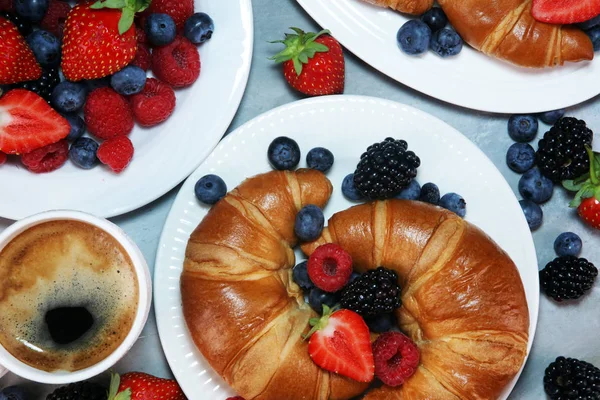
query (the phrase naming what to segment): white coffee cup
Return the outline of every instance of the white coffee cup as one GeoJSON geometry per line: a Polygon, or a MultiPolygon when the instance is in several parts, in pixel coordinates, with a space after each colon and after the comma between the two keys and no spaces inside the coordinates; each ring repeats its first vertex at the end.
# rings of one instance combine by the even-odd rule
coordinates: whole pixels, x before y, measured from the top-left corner
{"type": "Polygon", "coordinates": [[[109,369],[121,359],[129,351],[140,335],[147,320],[151,305],[152,293],[152,281],[146,260],[137,246],[127,235],[123,230],[108,220],[82,212],[66,210],[59,210],[40,213],[14,223],[0,234],[0,251],[19,234],[36,225],[47,222],[61,220],[71,220],[83,222],[99,228],[113,237],[126,251],[132,262],[138,280],[139,290],[138,308],[131,330],[116,350],[103,360],[87,368],[76,371],[63,371],[49,372],[35,368],[19,360],[0,345],[0,376],[3,376],[1,365],[15,374],[32,381],[48,384],[64,384],[86,380],[109,369]]]}

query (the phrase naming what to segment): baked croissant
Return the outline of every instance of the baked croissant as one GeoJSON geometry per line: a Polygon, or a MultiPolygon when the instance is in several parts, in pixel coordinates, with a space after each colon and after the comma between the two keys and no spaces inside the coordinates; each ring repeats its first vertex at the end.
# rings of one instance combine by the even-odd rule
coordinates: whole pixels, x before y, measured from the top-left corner
{"type": "Polygon", "coordinates": [[[362,0],[371,4],[382,7],[388,7],[394,10],[401,12],[415,15],[419,15],[424,13],[430,9],[433,6],[434,0],[362,0]]]}
{"type": "Polygon", "coordinates": [[[381,265],[397,271],[402,289],[402,307],[396,312],[400,328],[414,340],[421,352],[421,363],[416,373],[402,386],[395,388],[385,387],[369,391],[364,400],[454,400],[495,399],[522,366],[527,350],[529,322],[528,308],[522,283],[518,271],[508,255],[480,230],[452,213],[424,203],[399,200],[392,200],[359,205],[333,215],[319,240],[302,246],[303,251],[309,256],[319,245],[332,242],[339,244],[351,254],[354,268],[361,273],[381,265]]]}

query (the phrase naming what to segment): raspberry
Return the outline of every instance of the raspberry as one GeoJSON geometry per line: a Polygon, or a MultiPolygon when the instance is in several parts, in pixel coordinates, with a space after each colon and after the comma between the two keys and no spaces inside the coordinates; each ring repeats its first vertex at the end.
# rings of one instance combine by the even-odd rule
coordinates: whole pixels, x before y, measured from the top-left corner
{"type": "Polygon", "coordinates": [[[37,149],[29,153],[21,155],[21,162],[32,172],[41,173],[51,172],[63,166],[68,158],[69,145],[67,141],[63,139],[57,142],[37,149]]]}
{"type": "Polygon", "coordinates": [[[146,34],[143,28],[136,27],[136,35],[138,44],[140,43],[145,44],[147,45],[148,43],[146,34]]]}
{"type": "Polygon", "coordinates": [[[129,164],[133,157],[134,151],[133,145],[129,138],[125,136],[119,136],[108,139],[99,146],[97,153],[98,159],[104,164],[108,166],[116,173],[122,172],[129,164]]]}
{"type": "Polygon", "coordinates": [[[115,92],[112,88],[104,87],[95,90],[89,94],[84,109],[85,122],[90,133],[101,139],[108,139],[113,137],[127,135],[132,131],[134,124],[133,114],[131,107],[126,98],[115,92]]]}
{"type": "Polygon", "coordinates": [[[152,66],[154,74],[162,81],[167,83],[176,88],[189,86],[197,80],[200,74],[201,65],[200,58],[197,47],[184,37],[178,36],[171,44],[164,46],[155,48],[152,53],[152,66]]]}
{"type": "Polygon", "coordinates": [[[327,292],[335,292],[344,287],[349,280],[352,273],[352,259],[349,253],[338,245],[334,244],[326,244],[318,247],[309,258],[308,263],[308,274],[313,283],[320,289],[327,292]]]}
{"type": "Polygon", "coordinates": [[[134,59],[131,63],[131,65],[137,66],[141,68],[145,71],[147,71],[151,68],[152,64],[152,56],[150,50],[148,46],[142,43],[138,43],[137,48],[136,54],[134,59]]]}
{"type": "Polygon", "coordinates": [[[68,2],[56,0],[50,0],[48,10],[46,14],[42,20],[40,24],[42,28],[52,33],[61,40],[63,37],[63,32],[68,13],[70,12],[71,8],[68,2]]]}
{"type": "Polygon", "coordinates": [[[414,374],[419,364],[420,354],[416,344],[406,336],[398,332],[387,332],[380,335],[377,340],[372,344],[375,366],[375,375],[386,385],[393,387],[401,385],[414,374]]]}
{"type": "Polygon", "coordinates": [[[6,163],[7,159],[7,155],[4,153],[0,152],[0,165],[2,165],[6,163]]]}
{"type": "Polygon", "coordinates": [[[136,120],[141,126],[148,127],[156,125],[166,120],[172,113],[176,104],[176,98],[173,89],[169,86],[154,78],[148,78],[142,92],[138,94],[131,96],[131,101],[134,115],[136,120]]]}

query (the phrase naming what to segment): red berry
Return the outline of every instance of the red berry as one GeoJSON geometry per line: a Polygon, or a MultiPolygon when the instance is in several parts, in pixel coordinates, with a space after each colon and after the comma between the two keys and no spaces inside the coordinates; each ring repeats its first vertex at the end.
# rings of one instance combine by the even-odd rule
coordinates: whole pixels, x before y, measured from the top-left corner
{"type": "Polygon", "coordinates": [[[0,165],[2,165],[6,163],[7,159],[7,155],[4,153],[0,152],[0,165]]]}
{"type": "Polygon", "coordinates": [[[230,397],[225,400],[246,400],[242,397],[240,396],[236,396],[234,397],[230,397]]]}
{"type": "Polygon", "coordinates": [[[138,44],[140,43],[144,44],[148,44],[147,37],[145,32],[143,28],[136,27],[136,35],[138,44]]]}
{"type": "Polygon", "coordinates": [[[194,12],[194,0],[153,0],[148,9],[147,13],[163,13],[172,17],[178,30],[183,29],[185,22],[194,12]]]}
{"type": "Polygon", "coordinates": [[[308,263],[308,273],[311,280],[318,288],[327,292],[335,292],[343,288],[349,280],[352,273],[352,259],[349,253],[337,244],[326,244],[318,247],[309,258],[308,263]]]}
{"type": "Polygon", "coordinates": [[[108,139],[99,146],[97,154],[98,159],[104,164],[108,166],[116,173],[120,173],[129,165],[134,153],[134,148],[132,143],[128,137],[124,136],[119,136],[108,139]]]}
{"type": "Polygon", "coordinates": [[[411,339],[399,332],[387,332],[380,335],[377,340],[373,343],[373,352],[375,364],[375,375],[385,384],[392,387],[401,385],[414,374],[419,364],[420,355],[417,346],[411,339]]]}
{"type": "Polygon", "coordinates": [[[150,47],[142,43],[138,43],[137,48],[135,59],[130,63],[141,68],[145,71],[147,71],[151,68],[152,64],[152,56],[150,51],[150,47]]]}
{"type": "Polygon", "coordinates": [[[52,172],[64,165],[68,158],[68,153],[69,149],[68,142],[64,139],[57,142],[37,149],[29,153],[24,154],[20,157],[22,162],[31,172],[40,173],[52,172]]]}
{"type": "Polygon", "coordinates": [[[66,20],[69,12],[71,8],[68,2],[57,0],[50,0],[48,10],[46,14],[42,20],[40,24],[42,28],[52,33],[61,40],[63,37],[63,33],[66,20]]]}
{"type": "Polygon", "coordinates": [[[85,122],[90,133],[101,139],[108,139],[113,137],[127,135],[132,131],[134,124],[133,112],[129,103],[125,97],[119,94],[111,88],[106,87],[95,90],[89,94],[84,109],[85,122]]]}
{"type": "Polygon", "coordinates": [[[141,126],[148,127],[156,125],[166,120],[172,113],[176,104],[176,98],[173,89],[169,86],[154,78],[148,78],[145,87],[141,93],[131,96],[131,101],[134,115],[136,120],[141,126]]]}
{"type": "Polygon", "coordinates": [[[201,65],[200,58],[197,47],[184,37],[178,36],[170,45],[154,48],[152,54],[152,66],[154,74],[162,81],[167,83],[176,88],[189,86],[197,80],[200,74],[201,65]]]}

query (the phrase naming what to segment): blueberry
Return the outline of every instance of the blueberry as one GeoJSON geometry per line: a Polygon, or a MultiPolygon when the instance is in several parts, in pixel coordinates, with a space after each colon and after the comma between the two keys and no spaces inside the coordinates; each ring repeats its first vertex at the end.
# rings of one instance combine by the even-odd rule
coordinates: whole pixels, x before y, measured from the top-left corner
{"type": "Polygon", "coordinates": [[[539,119],[540,119],[545,123],[549,125],[553,125],[566,114],[564,109],[559,109],[538,114],[539,119]]]}
{"type": "Polygon", "coordinates": [[[421,191],[421,187],[419,183],[414,178],[408,186],[401,190],[395,197],[397,199],[414,200],[418,200],[420,196],[421,191]]]}
{"type": "Polygon", "coordinates": [[[447,25],[448,21],[447,17],[444,12],[440,7],[434,7],[421,16],[421,20],[428,25],[433,33],[438,31],[443,28],[447,25]]]}
{"type": "Polygon", "coordinates": [[[580,29],[585,30],[589,30],[589,29],[597,26],[600,25],[600,15],[597,16],[587,21],[577,24],[580,29]]]}
{"type": "Polygon", "coordinates": [[[23,387],[19,386],[13,386],[4,388],[0,392],[0,400],[25,400],[29,398],[28,394],[23,387]]]}
{"type": "Polygon", "coordinates": [[[22,17],[35,22],[41,21],[47,12],[49,7],[49,0],[14,0],[14,7],[17,14],[22,17]]]}
{"type": "Polygon", "coordinates": [[[527,143],[515,143],[510,146],[507,152],[506,159],[507,164],[510,169],[518,173],[523,173],[527,171],[533,167],[535,163],[535,151],[532,146],[527,143]]]}
{"type": "Polygon", "coordinates": [[[418,20],[409,20],[397,31],[397,42],[403,52],[410,55],[417,55],[426,52],[428,48],[432,33],[430,28],[425,22],[418,20]]]}
{"type": "Polygon", "coordinates": [[[365,322],[366,322],[371,332],[380,333],[387,332],[391,330],[397,326],[396,319],[394,315],[390,313],[386,314],[375,316],[365,318],[365,322]]]}
{"type": "Polygon", "coordinates": [[[195,194],[198,200],[206,204],[215,204],[227,194],[227,187],[223,179],[218,176],[213,174],[204,176],[198,180],[195,186],[195,194]]]}
{"type": "Polygon", "coordinates": [[[314,283],[310,280],[307,269],[307,261],[304,261],[294,267],[292,271],[293,281],[304,290],[310,290],[315,287],[314,283]]]}
{"type": "Polygon", "coordinates": [[[328,171],[332,166],[334,162],[334,157],[331,151],[322,147],[318,147],[310,150],[307,156],[307,167],[318,170],[322,172],[328,171]]]}
{"type": "Polygon", "coordinates": [[[67,140],[72,142],[80,138],[84,134],[85,130],[85,125],[84,121],[80,116],[76,114],[65,113],[61,115],[69,122],[71,128],[69,134],[66,138],[67,140]]]}
{"type": "Polygon", "coordinates": [[[344,179],[342,183],[342,192],[345,197],[350,200],[355,201],[359,201],[363,199],[359,192],[357,190],[354,184],[354,174],[352,173],[347,175],[344,179]]]}
{"type": "Polygon", "coordinates": [[[526,199],[519,202],[528,224],[531,231],[538,229],[541,225],[543,220],[543,211],[539,205],[529,200],[526,199]]]}
{"type": "Polygon", "coordinates": [[[44,67],[56,67],[60,64],[61,48],[61,41],[56,36],[49,32],[44,30],[37,30],[28,35],[26,40],[34,55],[39,64],[44,67]]]}
{"type": "Polygon", "coordinates": [[[86,169],[90,169],[94,167],[98,163],[97,152],[99,147],[98,143],[91,139],[86,137],[83,137],[76,140],[71,146],[69,152],[69,157],[73,163],[81,168],[86,169]]]}
{"type": "Polygon", "coordinates": [[[440,193],[439,189],[437,185],[433,183],[427,183],[422,186],[420,195],[418,200],[425,202],[436,205],[440,202],[440,193]]]}
{"type": "Polygon", "coordinates": [[[86,87],[82,84],[65,81],[60,83],[54,88],[51,99],[52,105],[60,112],[69,113],[81,110],[85,103],[87,92],[86,87]]]}
{"type": "Polygon", "coordinates": [[[111,76],[106,76],[108,77],[105,77],[93,80],[88,80],[84,81],[88,90],[88,92],[91,92],[96,89],[104,87],[107,87],[111,85],[111,76]]]}
{"type": "Polygon", "coordinates": [[[195,44],[203,43],[212,37],[214,30],[214,23],[210,16],[202,12],[198,12],[189,17],[186,21],[184,27],[184,34],[186,38],[195,44]]]}
{"type": "Polygon", "coordinates": [[[299,163],[301,155],[300,149],[297,143],[292,139],[284,136],[274,139],[268,148],[268,160],[275,169],[280,170],[293,170],[299,163]]]}
{"type": "Polygon", "coordinates": [[[580,237],[576,234],[572,232],[564,232],[559,235],[556,239],[554,243],[554,248],[556,253],[559,257],[566,256],[572,256],[577,257],[580,255],[582,248],[582,241],[580,237]]]}
{"type": "Polygon", "coordinates": [[[546,202],[552,197],[554,186],[553,182],[549,179],[541,174],[540,170],[536,166],[524,174],[519,181],[518,188],[521,195],[525,198],[539,204],[546,202]]]}
{"type": "Polygon", "coordinates": [[[509,135],[514,141],[519,142],[528,142],[532,141],[535,137],[538,131],[538,121],[535,115],[514,115],[509,118],[508,123],[508,131],[509,135]]]}
{"type": "Polygon", "coordinates": [[[600,26],[596,26],[586,31],[587,34],[592,42],[593,46],[593,48],[595,52],[600,50],[600,26]]]}
{"type": "Polygon", "coordinates": [[[463,40],[457,32],[449,28],[444,28],[434,33],[431,38],[430,45],[431,50],[441,57],[444,58],[457,55],[460,53],[463,47],[463,40]]]}
{"type": "Polygon", "coordinates": [[[153,13],[146,18],[145,25],[145,31],[149,42],[155,46],[164,46],[172,43],[176,36],[176,26],[172,17],[166,14],[160,13],[153,13]]]}
{"type": "Polygon", "coordinates": [[[361,274],[354,271],[353,271],[349,279],[348,284],[353,282],[354,280],[358,279],[361,275],[361,274]]]}
{"type": "Polygon", "coordinates": [[[146,81],[146,72],[139,67],[131,65],[124,68],[113,75],[111,79],[111,85],[115,91],[123,95],[127,96],[139,93],[144,89],[146,81]]]}
{"type": "Polygon", "coordinates": [[[455,213],[456,214],[461,217],[464,218],[466,214],[466,202],[463,197],[455,193],[448,193],[440,198],[439,205],[444,208],[455,213]]]}
{"type": "Polygon", "coordinates": [[[304,207],[296,214],[294,231],[296,235],[301,241],[308,242],[316,240],[320,236],[324,226],[324,216],[322,211],[318,206],[310,204],[304,207]]]}
{"type": "Polygon", "coordinates": [[[321,314],[323,310],[322,309],[323,304],[332,307],[337,303],[339,299],[337,293],[329,293],[315,287],[316,288],[311,289],[308,296],[309,304],[317,313],[321,314]]]}

